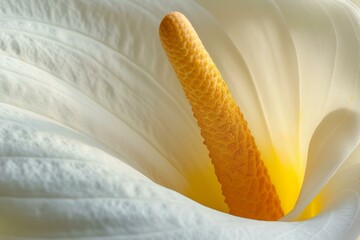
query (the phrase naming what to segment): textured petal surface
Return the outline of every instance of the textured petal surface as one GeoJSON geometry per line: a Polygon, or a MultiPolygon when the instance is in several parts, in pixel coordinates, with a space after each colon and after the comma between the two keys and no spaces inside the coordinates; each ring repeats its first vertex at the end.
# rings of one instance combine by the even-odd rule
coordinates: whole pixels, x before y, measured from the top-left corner
{"type": "Polygon", "coordinates": [[[348,162],[353,164],[344,164],[338,171],[335,175],[322,191],[320,195],[322,196],[322,201],[325,211],[334,211],[330,209],[333,208],[333,204],[344,204],[345,202],[349,203],[352,202],[352,208],[349,204],[349,210],[351,210],[353,217],[353,221],[349,222],[348,226],[348,230],[346,234],[341,239],[359,239],[360,235],[360,192],[360,146],[352,153],[348,160],[348,162]],[[334,199],[330,201],[326,201],[330,198],[334,199]]]}
{"type": "MultiPolygon", "coordinates": [[[[227,239],[310,239],[340,239],[352,223],[356,223],[359,212],[358,185],[353,183],[341,182],[352,178],[334,182],[335,187],[342,188],[344,183],[352,193],[339,195],[345,198],[338,202],[337,195],[330,193],[327,200],[329,209],[313,219],[303,222],[264,222],[239,218],[206,208],[177,193],[156,184],[126,164],[100,150],[84,136],[54,122],[16,108],[1,104],[0,139],[1,143],[0,180],[1,189],[0,206],[0,239],[40,239],[44,238],[69,239],[227,239]]],[[[335,189],[330,182],[329,189],[335,189]]],[[[353,171],[352,177],[359,173],[353,171]]]]}
{"type": "MultiPolygon", "coordinates": [[[[197,30],[205,45],[219,67],[243,110],[264,155],[282,159],[300,170],[300,180],[305,173],[309,144],[314,132],[327,114],[339,108],[356,109],[359,105],[359,9],[347,1],[244,1],[236,3],[222,2],[221,8],[210,1],[206,3],[207,11],[195,2],[179,1],[10,1],[0,0],[0,212],[0,235],[2,239],[42,238],[147,239],[332,239],[342,239],[345,233],[354,238],[359,217],[359,190],[356,178],[359,156],[356,151],[345,166],[355,166],[334,176],[323,192],[328,202],[322,214],[305,222],[261,222],[237,218],[203,207],[180,194],[186,195],[217,209],[226,210],[209,158],[189,106],[161,48],[158,36],[158,26],[165,13],[175,10],[185,13],[197,30]]],[[[331,172],[319,172],[323,178],[318,180],[324,185],[340,166],[335,160],[331,172]]],[[[346,120],[357,129],[351,117],[346,120]]],[[[350,129],[342,127],[351,135],[350,129]]]]}
{"type": "MultiPolygon", "coordinates": [[[[220,8],[217,1],[200,1],[215,17],[217,21],[226,31],[229,44],[233,49],[232,53],[224,51],[216,56],[226,61],[220,69],[233,85],[236,97],[247,119],[265,159],[269,159],[269,171],[276,183],[284,182],[283,192],[279,189],[280,196],[285,196],[292,191],[294,182],[290,181],[286,171],[275,171],[279,167],[270,161],[278,160],[293,169],[297,169],[299,191],[304,177],[310,149],[315,142],[310,143],[314,133],[324,117],[335,110],[345,108],[358,112],[360,103],[360,9],[348,1],[284,1],[280,0],[268,1],[222,1],[220,8]],[[286,182],[292,183],[286,186],[286,182]]],[[[327,181],[335,172],[329,171],[320,181],[327,181]]],[[[311,189],[312,181],[304,181],[305,187],[311,189]]],[[[338,158],[339,162],[344,162],[345,158],[338,158]]],[[[337,161],[333,161],[336,170],[337,161]]]]}
{"type": "Polygon", "coordinates": [[[113,153],[155,181],[216,208],[226,210],[218,183],[212,166],[195,121],[192,117],[190,108],[162,50],[158,35],[158,27],[163,15],[174,9],[189,13],[190,18],[199,15],[198,24],[207,22],[207,16],[202,16],[200,7],[193,2],[183,3],[177,0],[168,5],[162,2],[110,1],[104,3],[97,1],[58,1],[54,2],[42,1],[2,1],[0,11],[1,30],[0,47],[1,51],[0,94],[0,101],[27,109],[54,119],[86,135],[102,144],[113,153]]]}

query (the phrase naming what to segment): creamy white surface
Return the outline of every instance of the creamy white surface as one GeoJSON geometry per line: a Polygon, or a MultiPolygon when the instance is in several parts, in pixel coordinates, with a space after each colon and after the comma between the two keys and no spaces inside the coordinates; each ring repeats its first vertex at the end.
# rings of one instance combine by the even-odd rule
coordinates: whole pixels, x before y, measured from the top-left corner
{"type": "MultiPolygon", "coordinates": [[[[210,0],[200,4],[190,1],[0,1],[0,239],[40,239],[44,238],[91,239],[307,239],[352,239],[359,235],[360,207],[360,161],[359,148],[351,155],[359,140],[358,110],[360,105],[360,13],[358,8],[346,1],[242,1],[236,4],[226,0],[220,6],[210,0]],[[234,92],[235,97],[251,124],[257,127],[252,130],[260,145],[272,144],[281,157],[295,162],[299,154],[304,162],[314,159],[308,172],[314,178],[321,175],[313,189],[314,180],[305,173],[304,188],[307,192],[298,203],[299,212],[321,189],[328,200],[324,212],[315,218],[302,222],[262,222],[238,218],[203,207],[180,194],[191,188],[184,175],[190,169],[196,171],[202,179],[203,187],[207,188],[208,156],[189,106],[160,46],[157,29],[162,17],[171,10],[183,11],[193,23],[207,48],[234,92]],[[329,137],[327,131],[318,131],[313,158],[307,158],[315,130],[328,114],[337,109],[347,109],[351,114],[337,116],[344,121],[329,120],[331,128],[339,129],[339,135],[329,137]],[[334,156],[325,172],[321,161],[328,156],[334,156]],[[325,149],[315,148],[318,143],[324,143],[325,149]],[[350,154],[349,162],[340,167],[350,154]],[[344,146],[339,152],[334,146],[344,146]]],[[[208,188],[209,198],[219,194],[219,189],[208,188]]]]}

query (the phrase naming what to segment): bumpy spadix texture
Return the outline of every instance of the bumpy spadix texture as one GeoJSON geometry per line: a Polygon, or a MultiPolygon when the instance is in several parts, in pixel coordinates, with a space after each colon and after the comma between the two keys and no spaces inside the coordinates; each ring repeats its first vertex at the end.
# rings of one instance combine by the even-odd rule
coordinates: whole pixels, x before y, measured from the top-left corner
{"type": "Polygon", "coordinates": [[[258,151],[254,139],[240,110],[228,89],[226,84],[217,68],[207,52],[195,31],[185,16],[177,12],[172,12],[165,17],[160,26],[160,35],[163,46],[191,105],[195,116],[201,129],[201,134],[208,149],[219,181],[222,186],[222,191],[231,213],[243,217],[265,220],[276,220],[282,217],[283,213],[278,196],[258,151]]]}

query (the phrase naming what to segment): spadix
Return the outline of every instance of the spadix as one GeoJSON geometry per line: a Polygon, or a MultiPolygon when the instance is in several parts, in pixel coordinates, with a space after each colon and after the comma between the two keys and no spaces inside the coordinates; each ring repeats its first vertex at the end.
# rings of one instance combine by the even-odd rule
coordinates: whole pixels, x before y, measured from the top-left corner
{"type": "Polygon", "coordinates": [[[284,215],[279,198],[268,174],[247,124],[219,71],[210,57],[192,26],[185,16],[177,12],[172,12],[165,17],[160,26],[160,35],[163,46],[191,105],[195,116],[201,129],[201,134],[210,153],[217,177],[222,186],[223,194],[232,214],[243,217],[265,220],[277,220],[284,215]]]}

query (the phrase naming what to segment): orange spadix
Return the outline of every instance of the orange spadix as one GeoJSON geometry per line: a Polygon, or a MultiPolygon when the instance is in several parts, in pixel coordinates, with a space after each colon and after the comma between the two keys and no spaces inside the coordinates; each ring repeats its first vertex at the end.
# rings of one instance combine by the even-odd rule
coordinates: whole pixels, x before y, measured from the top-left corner
{"type": "Polygon", "coordinates": [[[208,149],[210,157],[215,168],[215,172],[222,187],[222,191],[231,214],[252,219],[267,220],[277,220],[284,215],[278,196],[258,151],[256,145],[241,111],[237,105],[219,71],[210,57],[194,29],[185,16],[177,12],[171,12],[162,21],[160,27],[160,36],[162,44],[190,103],[195,117],[201,130],[201,134],[208,149]]]}

